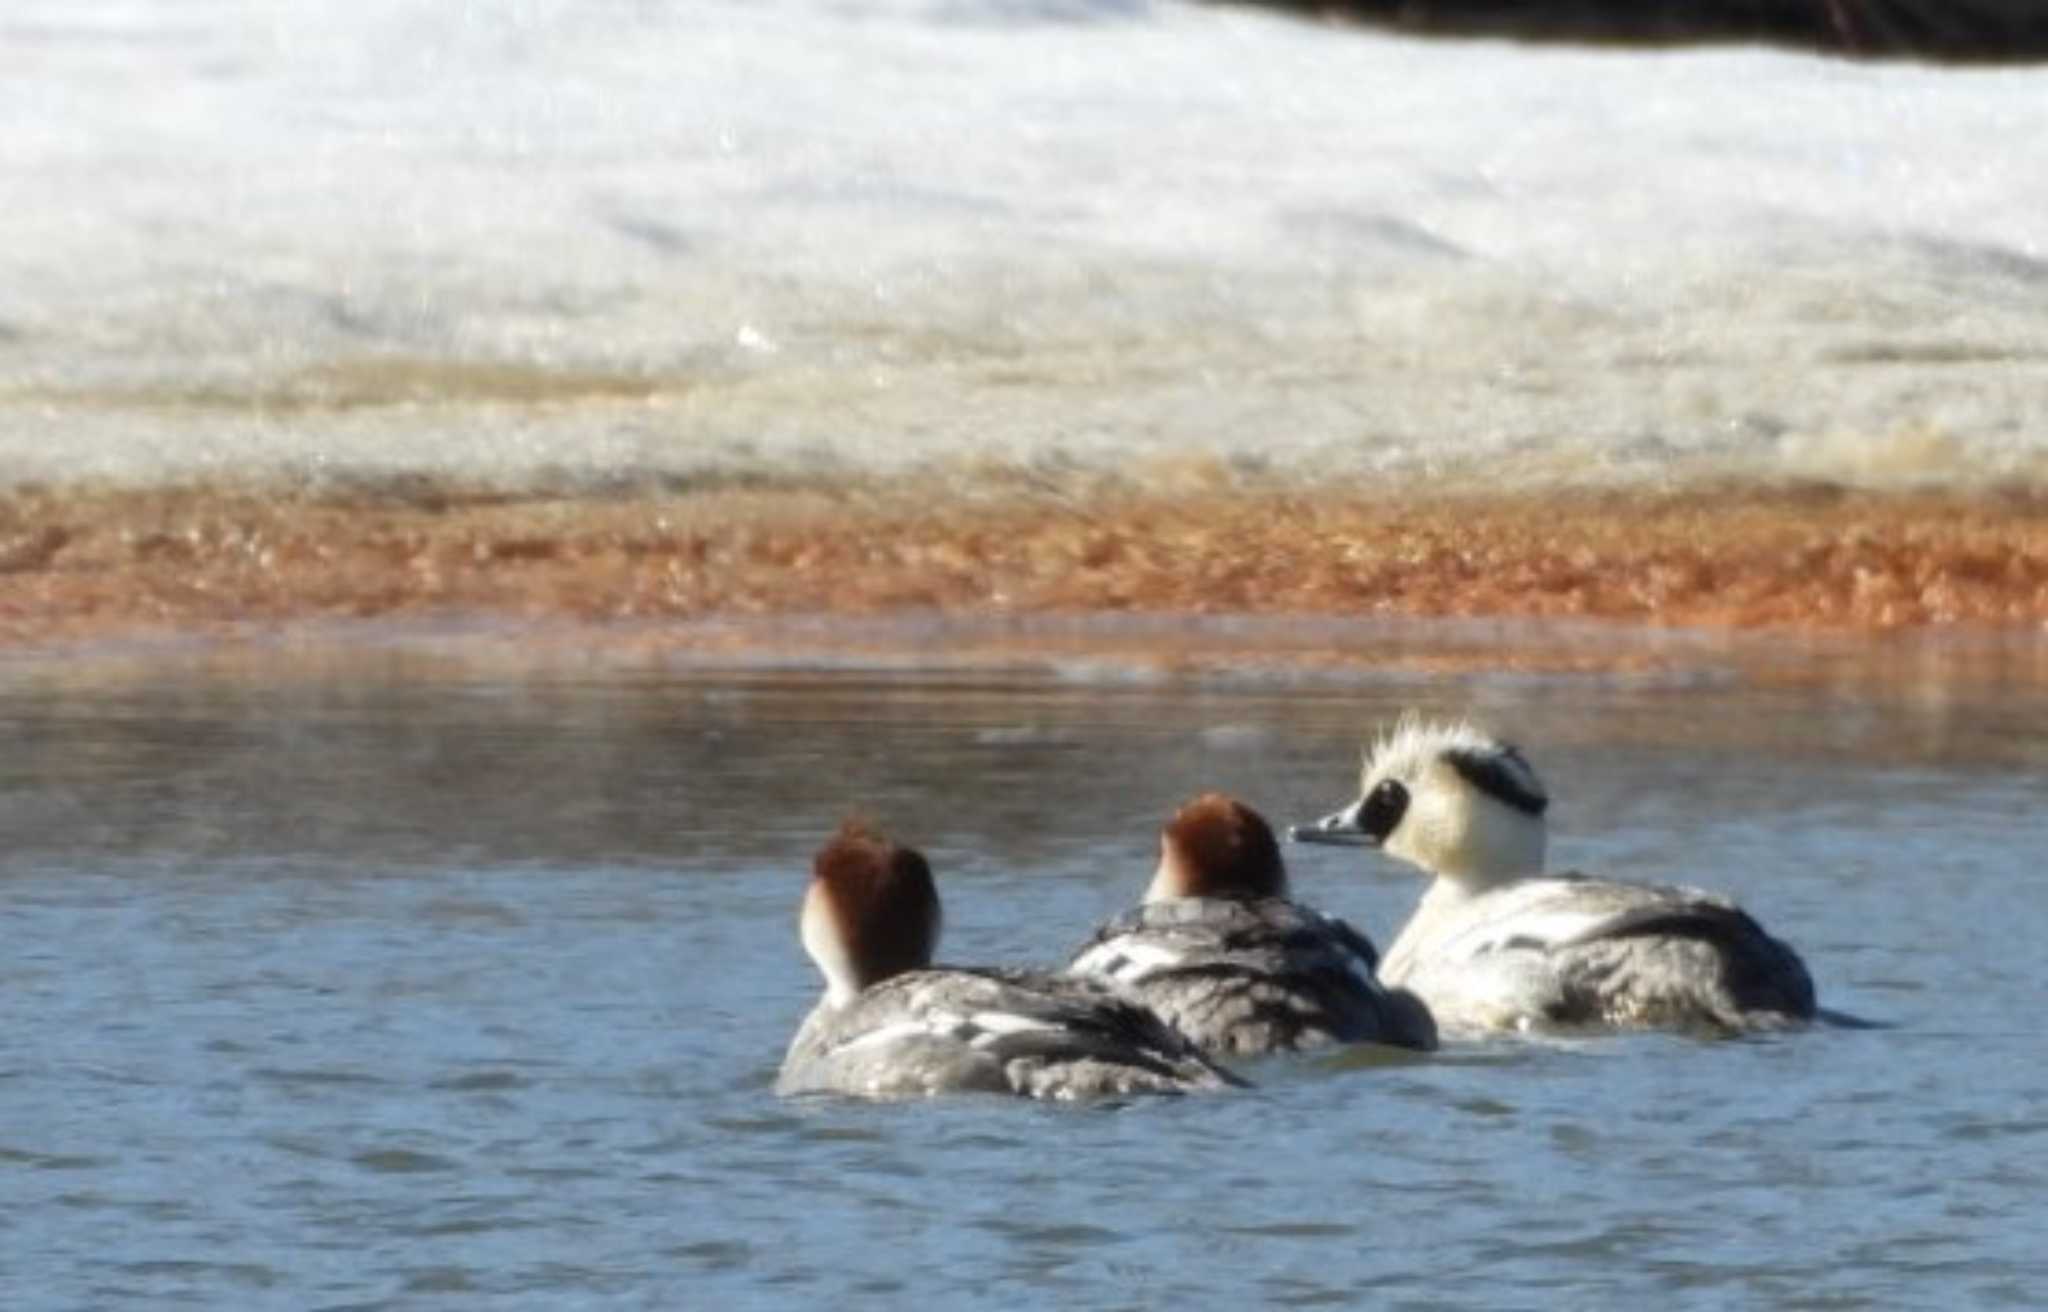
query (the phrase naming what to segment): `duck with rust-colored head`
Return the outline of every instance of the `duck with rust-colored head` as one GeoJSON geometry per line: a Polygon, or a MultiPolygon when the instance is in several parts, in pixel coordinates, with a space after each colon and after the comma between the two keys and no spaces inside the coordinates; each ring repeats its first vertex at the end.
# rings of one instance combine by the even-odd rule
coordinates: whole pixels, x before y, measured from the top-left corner
{"type": "Polygon", "coordinates": [[[825,994],[803,1023],[788,1049],[776,1088],[783,1094],[834,1093],[881,1098],[920,1097],[952,1092],[990,1092],[1064,1101],[1215,1089],[1239,1083],[1153,1014],[1098,984],[1050,973],[933,966],[942,920],[937,891],[925,857],[859,822],[848,822],[816,855],[800,918],[801,941],[825,980],[825,994]]]}
{"type": "Polygon", "coordinates": [[[1161,830],[1158,864],[1142,905],[1102,926],[1068,964],[1069,973],[1105,981],[1155,1011],[1211,1054],[1252,1055],[1352,1042],[1378,1042],[1423,1050],[1435,1047],[1435,1028],[1428,1013],[1411,994],[1385,988],[1374,978],[1378,954],[1368,939],[1344,922],[1289,900],[1286,872],[1273,830],[1255,810],[1228,796],[1211,792],[1186,803],[1161,830]]]}

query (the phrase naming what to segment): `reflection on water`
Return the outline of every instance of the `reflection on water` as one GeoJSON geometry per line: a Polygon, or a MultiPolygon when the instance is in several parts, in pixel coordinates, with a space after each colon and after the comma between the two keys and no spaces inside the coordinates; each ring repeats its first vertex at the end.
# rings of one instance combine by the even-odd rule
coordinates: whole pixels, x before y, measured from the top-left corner
{"type": "MultiPolygon", "coordinates": [[[[2048,1108],[2031,1022],[2048,910],[2020,888],[2048,836],[2039,800],[2048,698],[2031,683],[1772,682],[1702,657],[1692,677],[1441,675],[1336,681],[1090,680],[1022,673],[753,673],[433,654],[417,649],[275,652],[11,670],[0,690],[0,816],[10,843],[0,867],[0,1186],[13,1306],[403,1307],[434,1293],[489,1306],[807,1305],[914,1290],[959,1306],[1009,1306],[1022,1283],[1073,1306],[1187,1300],[1602,1305],[1657,1296],[1704,1304],[2027,1303],[2048,1271],[2028,1238],[2048,1108]],[[1474,712],[1521,737],[1557,795],[1557,860],[1727,887],[1803,949],[1829,1003],[1898,1027],[1716,1045],[1660,1038],[1469,1047],[1393,1064],[1356,1054],[1256,1068],[1257,1092],[1100,1114],[974,1101],[888,1108],[775,1101],[767,1089],[781,1046],[817,987],[794,942],[793,912],[809,850],[846,808],[861,806],[933,855],[949,905],[949,958],[1048,960],[1139,890],[1156,821],[1197,787],[1234,789],[1285,821],[1342,800],[1364,731],[1408,705],[1474,712]]],[[[1384,942],[1416,892],[1409,877],[1356,853],[1291,853],[1301,894],[1357,919],[1384,942]]]]}

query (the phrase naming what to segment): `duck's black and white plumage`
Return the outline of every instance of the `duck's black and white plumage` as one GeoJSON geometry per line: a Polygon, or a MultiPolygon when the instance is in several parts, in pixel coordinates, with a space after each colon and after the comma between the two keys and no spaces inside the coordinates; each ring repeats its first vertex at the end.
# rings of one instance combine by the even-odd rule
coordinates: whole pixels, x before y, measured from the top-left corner
{"type": "Polygon", "coordinates": [[[1816,1015],[1815,989],[1800,957],[1727,898],[1696,889],[1544,873],[1548,794],[1518,750],[1466,724],[1435,724],[1407,718],[1369,751],[1359,800],[1318,822],[1292,831],[1298,841],[1367,844],[1420,867],[1435,878],[1380,964],[1381,981],[1416,992],[1447,1031],[1478,1032],[1546,1026],[1695,1029],[1731,1032],[1781,1027],[1816,1015]]]}
{"type": "Polygon", "coordinates": [[[803,944],[826,979],[827,991],[790,1043],[776,1087],[783,1094],[827,1092],[879,1098],[917,1097],[954,1092],[987,1092],[1066,1100],[1217,1089],[1242,1082],[1213,1064],[1159,1018],[1100,984],[1050,973],[931,966],[941,920],[937,893],[924,857],[864,827],[849,824],[818,852],[801,919],[803,944]]]}
{"type": "Polygon", "coordinates": [[[1149,1008],[1212,1055],[1252,1055],[1368,1040],[1424,1050],[1435,1046],[1435,1028],[1427,1011],[1410,993],[1384,988],[1374,977],[1378,954],[1368,939],[1343,921],[1289,900],[1279,849],[1270,826],[1253,809],[1220,794],[1206,794],[1184,806],[1162,832],[1160,864],[1143,905],[1104,924],[1070,961],[1068,972],[1104,981],[1149,1008]]]}

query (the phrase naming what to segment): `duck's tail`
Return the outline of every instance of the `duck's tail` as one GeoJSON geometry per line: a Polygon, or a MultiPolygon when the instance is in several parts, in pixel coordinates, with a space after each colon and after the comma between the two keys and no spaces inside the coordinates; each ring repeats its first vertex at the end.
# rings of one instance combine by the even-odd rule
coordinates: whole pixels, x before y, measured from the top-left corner
{"type": "Polygon", "coordinates": [[[1813,1019],[1818,1023],[1837,1028],[1859,1030],[1884,1030],[1896,1028],[1896,1023],[1887,1021],[1872,1020],[1829,1008],[1816,1008],[1813,1019]]]}

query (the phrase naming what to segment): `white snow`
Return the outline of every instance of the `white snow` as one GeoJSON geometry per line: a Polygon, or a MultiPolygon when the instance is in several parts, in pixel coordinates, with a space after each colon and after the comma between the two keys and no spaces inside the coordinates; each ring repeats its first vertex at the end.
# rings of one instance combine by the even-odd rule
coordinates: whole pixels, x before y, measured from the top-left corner
{"type": "Polygon", "coordinates": [[[0,31],[0,480],[403,468],[518,481],[614,471],[878,471],[958,461],[1151,470],[1194,455],[1283,476],[1370,484],[1410,476],[1523,480],[1802,474],[1876,481],[2048,477],[2048,85],[2040,72],[1862,64],[1748,47],[1654,52],[1407,39],[1240,10],[1137,0],[596,1],[12,0],[0,31]]]}

